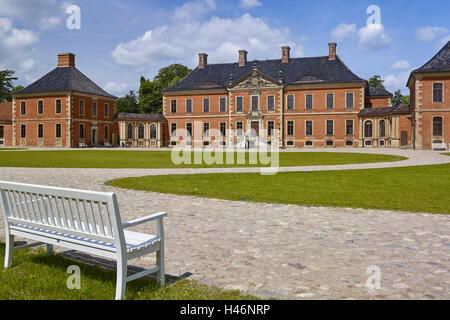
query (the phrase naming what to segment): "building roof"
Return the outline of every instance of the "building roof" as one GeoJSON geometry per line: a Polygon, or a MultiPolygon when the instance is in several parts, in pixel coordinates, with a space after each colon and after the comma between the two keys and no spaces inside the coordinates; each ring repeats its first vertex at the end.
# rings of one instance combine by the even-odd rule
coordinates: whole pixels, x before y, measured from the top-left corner
{"type": "Polygon", "coordinates": [[[73,91],[101,96],[111,98],[118,98],[106,92],[76,68],[71,66],[67,67],[60,67],[56,68],[35,82],[23,89],[19,91],[14,92],[13,95],[17,95],[35,93],[58,92],[73,91]]]}
{"type": "Polygon", "coordinates": [[[401,105],[392,107],[372,108],[366,108],[359,112],[359,116],[377,116],[393,114],[409,114],[410,112],[410,106],[408,105],[401,105]]]}
{"type": "Polygon", "coordinates": [[[381,97],[392,96],[392,93],[391,93],[384,88],[380,87],[367,87],[366,90],[366,95],[372,97],[381,97]]]}
{"type": "Polygon", "coordinates": [[[7,102],[5,103],[0,103],[0,123],[10,123],[12,120],[12,104],[11,102],[7,102]]]}
{"type": "Polygon", "coordinates": [[[423,73],[432,72],[450,72],[450,41],[447,42],[447,43],[434,57],[421,67],[413,71],[412,73],[420,73],[425,72],[423,73]]]}
{"type": "Polygon", "coordinates": [[[239,63],[215,64],[208,64],[202,69],[197,68],[192,71],[178,83],[164,90],[166,92],[225,88],[229,86],[230,82],[234,82],[244,77],[250,73],[256,68],[261,73],[277,81],[282,80],[283,84],[316,83],[337,83],[362,82],[367,81],[355,75],[337,56],[335,60],[329,60],[328,56],[321,57],[291,58],[288,63],[282,63],[282,59],[270,60],[259,60],[249,61],[243,66],[239,67],[239,63]]]}
{"type": "Polygon", "coordinates": [[[149,114],[129,113],[118,113],[116,114],[115,114],[114,118],[118,120],[139,120],[158,121],[165,121],[167,120],[163,114],[149,114]]]}

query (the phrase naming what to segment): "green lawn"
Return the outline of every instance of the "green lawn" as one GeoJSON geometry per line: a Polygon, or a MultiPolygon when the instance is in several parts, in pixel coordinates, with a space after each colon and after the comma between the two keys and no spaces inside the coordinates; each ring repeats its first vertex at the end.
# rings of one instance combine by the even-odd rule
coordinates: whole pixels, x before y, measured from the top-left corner
{"type": "MultiPolygon", "coordinates": [[[[46,256],[44,249],[38,250],[22,250],[15,252],[13,260],[13,267],[5,270],[0,270],[0,300],[82,300],[101,300],[114,299],[115,293],[115,272],[73,261],[57,255],[53,256],[46,256]],[[68,290],[66,283],[69,275],[66,271],[69,265],[78,265],[81,270],[81,290],[68,290]]],[[[148,278],[143,278],[130,282],[127,286],[127,299],[144,300],[212,300],[258,299],[256,297],[242,294],[237,291],[225,291],[215,287],[210,287],[191,280],[180,280],[163,287],[158,286],[155,280],[148,278]]],[[[1,268],[3,265],[5,246],[0,244],[1,268]]]]}
{"type": "MultiPolygon", "coordinates": [[[[237,165],[216,164],[210,165],[204,162],[201,164],[183,164],[179,165],[172,163],[170,151],[136,151],[114,150],[69,150],[65,151],[21,151],[17,152],[11,151],[0,154],[0,167],[31,167],[54,168],[184,168],[207,167],[262,166],[261,163],[255,164],[249,164],[249,154],[245,153],[246,159],[245,164],[237,165]]],[[[370,154],[346,153],[302,152],[283,152],[278,154],[280,155],[280,166],[334,165],[360,163],[388,162],[405,160],[407,158],[397,156],[370,154]]],[[[225,152],[219,154],[224,159],[225,152]]],[[[193,159],[194,154],[191,154],[191,159],[193,159]]],[[[234,154],[235,159],[238,154],[234,154]]]]}
{"type": "Polygon", "coordinates": [[[255,173],[190,175],[153,176],[112,180],[106,183],[107,185],[130,189],[204,197],[217,198],[230,200],[319,206],[398,210],[417,212],[441,213],[450,214],[450,209],[449,193],[450,189],[450,164],[443,165],[379,169],[312,172],[281,173],[271,176],[266,176],[255,173]]]}
{"type": "Polygon", "coordinates": [[[24,150],[28,150],[25,148],[0,148],[0,151],[13,151],[24,150]]]}

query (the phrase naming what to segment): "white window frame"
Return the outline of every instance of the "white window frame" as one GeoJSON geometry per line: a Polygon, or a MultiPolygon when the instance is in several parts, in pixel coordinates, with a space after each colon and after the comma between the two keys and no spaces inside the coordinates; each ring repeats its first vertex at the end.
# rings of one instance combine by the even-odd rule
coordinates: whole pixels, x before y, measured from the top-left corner
{"type": "Polygon", "coordinates": [[[37,101],[37,115],[43,115],[44,113],[44,100],[40,99],[37,101]],[[39,102],[42,102],[42,113],[39,113],[39,102]]]}
{"type": "Polygon", "coordinates": [[[84,99],[80,99],[79,102],[79,114],[81,115],[85,115],[86,111],[85,107],[86,108],[85,100],[84,99]],[[83,104],[83,113],[81,112],[82,108],[81,107],[83,104]]]}
{"type": "Polygon", "coordinates": [[[276,109],[275,104],[276,98],[275,100],[275,96],[274,94],[270,94],[266,96],[266,108],[267,112],[275,112],[276,109]],[[273,97],[273,108],[271,111],[269,108],[269,97],[273,97]]]}
{"type": "Polygon", "coordinates": [[[305,110],[314,110],[314,94],[312,93],[305,93],[305,110]],[[310,95],[311,97],[311,108],[307,108],[307,96],[310,95]]]}
{"type": "Polygon", "coordinates": [[[109,105],[108,103],[104,103],[104,113],[104,118],[109,118],[109,105]],[[107,112],[105,112],[106,111],[107,109],[107,112]]]}
{"type": "Polygon", "coordinates": [[[221,137],[226,137],[227,133],[227,122],[219,122],[219,131],[221,135],[221,137]],[[221,125],[224,124],[225,130],[225,134],[223,134],[221,130],[221,125]]]}
{"type": "Polygon", "coordinates": [[[202,108],[203,113],[210,113],[211,111],[211,107],[210,98],[202,98],[202,102],[203,110],[202,108]],[[205,111],[205,101],[208,101],[208,111],[205,111]]]}
{"type": "Polygon", "coordinates": [[[332,93],[330,92],[325,94],[325,109],[328,110],[334,110],[335,108],[335,93],[332,93]],[[328,95],[332,95],[333,99],[332,98],[333,104],[332,108],[328,108],[328,95]]]}
{"type": "Polygon", "coordinates": [[[228,109],[227,104],[227,97],[219,97],[219,112],[222,113],[226,113],[228,109]],[[224,99],[225,99],[225,110],[223,111],[221,111],[221,100],[224,99]]]}
{"type": "Polygon", "coordinates": [[[185,101],[185,112],[188,113],[193,113],[193,99],[191,98],[186,98],[185,101]],[[191,104],[190,108],[191,106],[191,111],[188,111],[188,102],[189,100],[191,104]]]}
{"type": "Polygon", "coordinates": [[[236,121],[235,126],[236,124],[236,136],[243,136],[245,131],[244,130],[244,121],[236,121]],[[241,129],[238,129],[238,123],[242,124],[241,125],[241,129]],[[241,130],[240,134],[239,135],[239,131],[237,130],[241,130]]]}
{"type": "Polygon", "coordinates": [[[38,123],[37,128],[37,139],[44,139],[44,124],[42,123],[38,123]],[[39,137],[39,127],[42,126],[42,137],[39,137]]]}
{"type": "Polygon", "coordinates": [[[305,119],[305,129],[304,133],[305,137],[310,137],[314,136],[314,120],[310,119],[305,119]],[[310,121],[311,123],[311,134],[307,134],[307,122],[310,121]]]}
{"type": "Polygon", "coordinates": [[[187,122],[185,123],[186,137],[193,137],[194,131],[193,123],[191,122],[187,122]],[[189,123],[191,126],[191,131],[192,131],[189,135],[189,132],[187,128],[188,126],[189,123]]]}
{"type": "Polygon", "coordinates": [[[55,99],[55,114],[62,114],[62,109],[63,109],[62,104],[62,99],[55,99]],[[57,108],[58,103],[56,102],[60,101],[61,111],[61,112],[56,112],[58,111],[57,108]]]}
{"type": "Polygon", "coordinates": [[[354,136],[355,134],[355,126],[354,119],[345,119],[345,136],[354,136]],[[352,131],[353,131],[350,135],[347,131],[347,121],[352,121],[352,131]]]}
{"type": "Polygon", "coordinates": [[[98,105],[97,101],[92,101],[92,115],[93,117],[97,117],[98,113],[98,105]],[[94,107],[95,104],[95,108],[94,107]],[[94,112],[95,109],[95,113],[94,112]]]}
{"type": "Polygon", "coordinates": [[[326,119],[325,122],[325,136],[335,136],[335,123],[334,119],[326,119]],[[333,132],[332,134],[328,134],[328,121],[332,121],[333,125],[333,132]]]}
{"type": "Polygon", "coordinates": [[[295,99],[296,101],[295,97],[295,94],[287,94],[286,97],[286,111],[295,111],[295,104],[296,106],[295,99]],[[289,109],[288,100],[289,102],[289,96],[292,96],[293,98],[293,108],[291,109],[289,109]]]}
{"type": "Polygon", "coordinates": [[[445,90],[444,89],[444,83],[442,82],[433,82],[431,88],[432,93],[431,95],[431,99],[433,104],[444,104],[445,99],[444,94],[445,90]],[[442,86],[442,101],[434,101],[434,85],[436,84],[441,84],[442,86]]]}
{"type": "Polygon", "coordinates": [[[27,102],[25,101],[21,101],[20,106],[20,115],[22,115],[22,116],[27,114],[27,102]],[[24,109],[22,106],[24,103],[24,109]],[[26,112],[21,112],[24,111],[26,112]]]}
{"type": "Polygon", "coordinates": [[[238,113],[243,113],[244,111],[244,97],[242,96],[236,96],[235,102],[236,104],[235,109],[237,114],[238,113]],[[238,98],[241,98],[241,103],[242,101],[241,108],[242,108],[239,112],[237,108],[238,106],[238,98]]]}
{"type": "Polygon", "coordinates": [[[257,111],[261,110],[260,105],[260,95],[258,95],[252,94],[254,95],[250,95],[250,110],[252,111],[257,111]],[[257,99],[257,109],[255,110],[253,108],[253,98],[256,97],[257,99]]]}
{"type": "Polygon", "coordinates": [[[347,109],[354,109],[355,107],[355,93],[353,92],[346,92],[345,97],[345,108],[347,109]],[[348,106],[348,100],[347,98],[348,94],[352,94],[352,107],[350,108],[348,106]]]}
{"type": "Polygon", "coordinates": [[[295,137],[295,120],[286,120],[286,136],[291,137],[295,137]],[[288,132],[288,123],[291,122],[293,123],[293,132],[291,136],[288,132]]]}
{"type": "Polygon", "coordinates": [[[211,137],[210,132],[211,129],[210,122],[203,122],[202,125],[202,136],[205,138],[209,138],[211,137]],[[209,125],[208,126],[207,134],[205,134],[205,124],[209,125]]]}

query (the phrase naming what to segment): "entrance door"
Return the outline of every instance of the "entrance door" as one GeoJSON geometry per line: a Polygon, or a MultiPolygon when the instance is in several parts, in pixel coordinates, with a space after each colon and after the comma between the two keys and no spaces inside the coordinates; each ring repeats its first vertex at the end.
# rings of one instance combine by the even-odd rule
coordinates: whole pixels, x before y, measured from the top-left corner
{"type": "Polygon", "coordinates": [[[407,145],[408,141],[407,143],[408,139],[408,132],[406,131],[402,131],[401,134],[401,145],[402,147],[407,145]]]}
{"type": "Polygon", "coordinates": [[[93,129],[93,144],[96,145],[98,144],[98,142],[97,129],[93,129]]]}
{"type": "Polygon", "coordinates": [[[251,123],[251,136],[254,137],[258,137],[259,135],[259,121],[254,121],[252,122],[251,123]]]}

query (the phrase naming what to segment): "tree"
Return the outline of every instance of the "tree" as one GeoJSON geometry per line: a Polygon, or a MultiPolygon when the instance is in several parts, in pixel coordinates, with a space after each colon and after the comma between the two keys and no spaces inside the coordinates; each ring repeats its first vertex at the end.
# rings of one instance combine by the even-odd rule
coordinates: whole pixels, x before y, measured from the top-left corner
{"type": "MultiPolygon", "coordinates": [[[[15,87],[11,90],[11,92],[9,93],[11,93],[24,89],[24,87],[20,85],[15,87]]],[[[7,101],[10,102],[12,101],[12,97],[11,94],[7,97],[7,101]]]]}
{"type": "Polygon", "coordinates": [[[183,65],[179,64],[173,64],[171,65],[163,68],[159,70],[158,74],[155,76],[154,80],[156,80],[160,81],[161,85],[163,88],[167,88],[175,84],[184,78],[184,77],[192,70],[187,67],[183,65]]]}
{"type": "Polygon", "coordinates": [[[373,77],[369,79],[369,86],[372,87],[385,88],[383,84],[384,82],[385,81],[380,78],[382,77],[378,75],[374,75],[373,77]]]}
{"type": "Polygon", "coordinates": [[[138,97],[135,92],[132,89],[125,97],[119,98],[116,102],[116,112],[121,113],[138,113],[138,97]]]}
{"type": "Polygon", "coordinates": [[[11,101],[11,99],[10,92],[14,89],[13,85],[13,81],[17,80],[17,78],[13,76],[16,72],[12,70],[2,70],[4,71],[0,71],[0,102],[11,101]]]}
{"type": "Polygon", "coordinates": [[[402,96],[401,91],[400,89],[396,91],[395,92],[392,99],[392,104],[393,106],[397,106],[403,103],[403,94],[402,96]]]}
{"type": "Polygon", "coordinates": [[[402,100],[403,104],[411,105],[410,104],[410,97],[408,94],[407,96],[403,96],[403,100],[402,98],[403,102],[402,100]]]}

